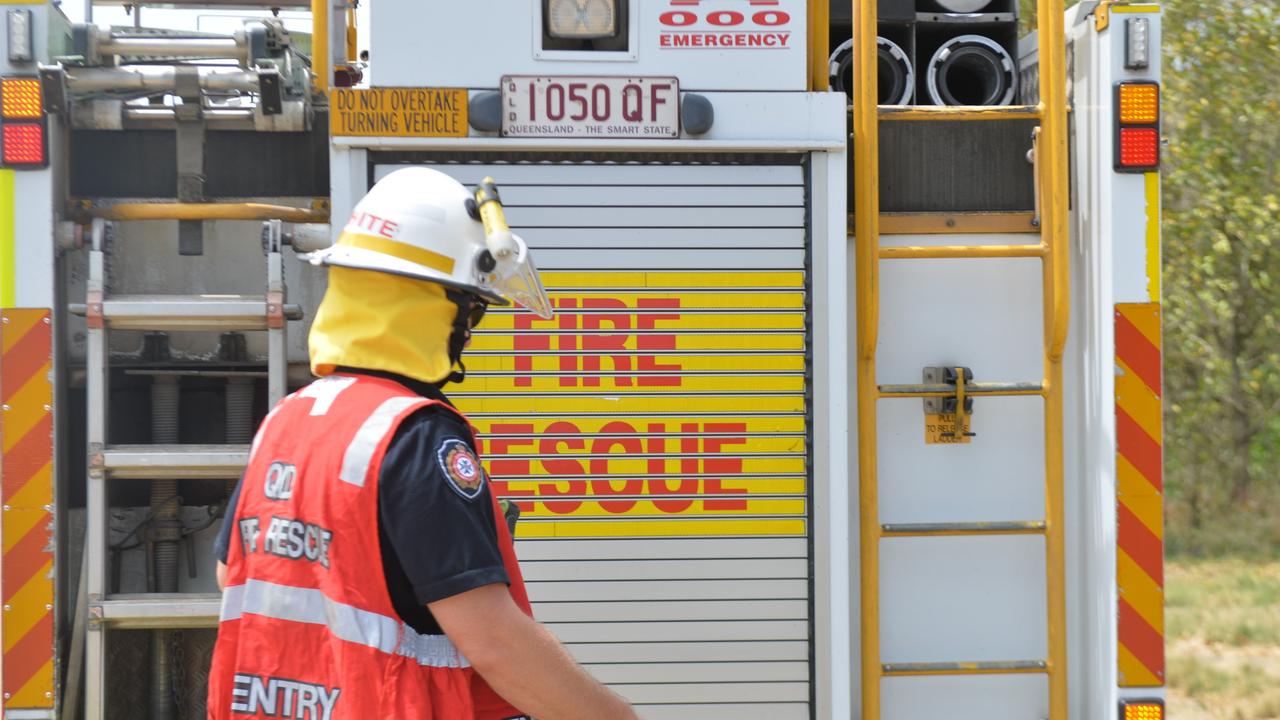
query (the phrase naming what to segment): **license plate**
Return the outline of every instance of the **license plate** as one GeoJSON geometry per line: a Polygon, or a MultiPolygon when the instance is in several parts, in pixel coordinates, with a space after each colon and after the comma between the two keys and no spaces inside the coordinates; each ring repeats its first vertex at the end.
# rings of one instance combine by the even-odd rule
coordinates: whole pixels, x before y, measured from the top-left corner
{"type": "Polygon", "coordinates": [[[677,138],[679,134],[679,85],[676,77],[504,76],[502,80],[503,112],[501,134],[508,137],[553,137],[614,139],[627,138],[677,138]]]}

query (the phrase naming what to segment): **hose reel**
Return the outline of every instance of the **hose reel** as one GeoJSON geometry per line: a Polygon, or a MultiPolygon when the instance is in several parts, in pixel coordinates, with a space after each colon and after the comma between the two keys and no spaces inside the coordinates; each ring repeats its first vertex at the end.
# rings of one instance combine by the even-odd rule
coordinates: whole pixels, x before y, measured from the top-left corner
{"type": "Polygon", "coordinates": [[[936,3],[949,12],[960,13],[972,13],[979,12],[992,3],[992,0],[935,0],[936,3]]]}
{"type": "MultiPolygon", "coordinates": [[[[913,63],[899,45],[884,37],[877,37],[877,61],[878,105],[905,105],[911,102],[915,93],[916,78],[913,63]]],[[[853,39],[841,43],[831,55],[829,61],[830,85],[833,90],[840,91],[851,97],[854,84],[852,68],[853,39]]]]}
{"type": "MultiPolygon", "coordinates": [[[[1000,44],[987,37],[969,34],[952,38],[938,48],[927,66],[926,85],[932,102],[937,105],[994,106],[1010,105],[1015,98],[1017,86],[1016,66],[1014,60],[1000,44]]],[[[959,5],[961,0],[951,0],[959,5]]]]}

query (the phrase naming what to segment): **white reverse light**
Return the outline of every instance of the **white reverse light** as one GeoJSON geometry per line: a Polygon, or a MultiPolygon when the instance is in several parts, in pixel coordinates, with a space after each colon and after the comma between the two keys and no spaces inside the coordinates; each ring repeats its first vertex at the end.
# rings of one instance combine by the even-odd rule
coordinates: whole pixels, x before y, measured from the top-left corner
{"type": "Polygon", "coordinates": [[[1145,69],[1149,67],[1149,35],[1150,31],[1149,18],[1128,18],[1126,22],[1126,37],[1125,68],[1133,70],[1145,69]]]}
{"type": "Polygon", "coordinates": [[[8,45],[8,61],[16,63],[24,63],[31,62],[34,56],[33,47],[32,15],[29,9],[10,9],[7,13],[8,45]]]}

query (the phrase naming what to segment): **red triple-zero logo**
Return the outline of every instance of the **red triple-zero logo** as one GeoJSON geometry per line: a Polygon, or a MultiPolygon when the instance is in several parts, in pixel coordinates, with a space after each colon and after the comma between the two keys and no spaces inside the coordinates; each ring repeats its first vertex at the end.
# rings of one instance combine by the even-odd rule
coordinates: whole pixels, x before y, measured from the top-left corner
{"type": "MultiPolygon", "coordinates": [[[[693,9],[667,10],[659,16],[659,23],[668,27],[687,27],[697,24],[700,20],[712,26],[739,28],[745,26],[767,27],[771,28],[786,25],[791,21],[791,14],[782,10],[757,10],[748,15],[742,11],[721,9],[705,10],[700,12],[693,9]]],[[[685,8],[698,8],[699,2],[673,0],[670,5],[685,8]]],[[[776,1],[767,1],[751,2],[752,7],[766,7],[778,5],[776,1]]]]}

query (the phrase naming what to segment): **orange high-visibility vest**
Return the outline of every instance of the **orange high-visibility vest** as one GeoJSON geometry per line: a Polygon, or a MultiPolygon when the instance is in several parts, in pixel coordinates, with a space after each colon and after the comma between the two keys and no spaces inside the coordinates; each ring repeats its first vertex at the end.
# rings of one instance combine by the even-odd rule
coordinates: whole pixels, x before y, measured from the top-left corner
{"type": "MultiPolygon", "coordinates": [[[[378,529],[378,479],[383,458],[399,424],[414,411],[434,404],[457,412],[444,403],[418,396],[395,381],[365,376],[333,374],[287,397],[266,417],[255,438],[241,488],[227,561],[228,575],[209,684],[208,704],[210,720],[252,717],[321,720],[409,719],[438,720],[511,718],[522,714],[493,692],[445,635],[422,635],[403,622],[393,608],[384,575],[378,529]]],[[[531,613],[509,530],[491,494],[497,535],[514,600],[527,613],[531,613]]]]}

